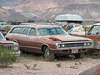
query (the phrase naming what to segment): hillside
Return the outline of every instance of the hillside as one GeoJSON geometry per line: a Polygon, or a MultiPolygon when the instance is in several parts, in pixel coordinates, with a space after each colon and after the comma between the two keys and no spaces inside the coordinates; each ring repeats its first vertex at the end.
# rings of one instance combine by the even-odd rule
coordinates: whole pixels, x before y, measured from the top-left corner
{"type": "Polygon", "coordinates": [[[20,0],[0,0],[0,6],[13,6],[18,4],[20,0]]]}
{"type": "Polygon", "coordinates": [[[100,20],[99,18],[100,16],[100,12],[99,14],[100,10],[100,1],[98,0],[93,1],[95,0],[83,0],[85,1],[81,0],[73,0],[75,1],[71,0],[21,0],[20,2],[16,7],[16,9],[20,9],[24,12],[35,12],[33,13],[43,18],[48,19],[54,19],[57,15],[62,14],[76,14],[81,15],[84,19],[85,20],[100,20]]]}
{"type": "MultiPolygon", "coordinates": [[[[100,21],[100,1],[98,0],[73,0],[75,1],[71,0],[0,0],[0,5],[2,9],[2,6],[5,12],[0,12],[0,17],[1,15],[3,19],[5,16],[6,15],[7,18],[8,16],[7,20],[8,18],[11,19],[15,19],[15,17],[16,16],[17,18],[16,19],[19,20],[25,20],[23,19],[27,20],[30,19],[45,20],[49,19],[54,20],[57,15],[62,14],[77,14],[83,17],[84,20],[96,21],[100,21]],[[7,8],[9,5],[10,9],[8,8],[7,8]],[[10,15],[6,14],[5,13],[6,13],[10,13],[8,14],[10,15]],[[5,6],[7,7],[5,8],[4,8],[5,6]],[[2,15],[3,13],[4,15],[2,15]]],[[[1,8],[0,10],[2,10],[1,8]]]]}

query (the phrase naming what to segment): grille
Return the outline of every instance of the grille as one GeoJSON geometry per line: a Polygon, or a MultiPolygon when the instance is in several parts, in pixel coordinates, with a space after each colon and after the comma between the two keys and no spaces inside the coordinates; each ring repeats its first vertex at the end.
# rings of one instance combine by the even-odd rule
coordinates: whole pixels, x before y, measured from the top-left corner
{"type": "Polygon", "coordinates": [[[93,42],[91,41],[79,41],[77,42],[65,42],[57,43],[56,46],[58,49],[71,49],[74,48],[72,49],[79,48],[77,49],[86,48],[92,48],[93,46],[93,42]]]}
{"type": "Polygon", "coordinates": [[[65,44],[66,47],[77,47],[84,46],[84,43],[68,43],[70,44],[65,44]]]}
{"type": "Polygon", "coordinates": [[[3,46],[2,48],[6,50],[12,50],[12,46],[3,46]]]}

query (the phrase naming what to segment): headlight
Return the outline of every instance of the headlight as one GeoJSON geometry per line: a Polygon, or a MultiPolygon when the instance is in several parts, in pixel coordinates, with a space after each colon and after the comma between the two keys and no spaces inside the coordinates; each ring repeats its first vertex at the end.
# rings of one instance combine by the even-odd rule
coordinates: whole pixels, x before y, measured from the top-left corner
{"type": "Polygon", "coordinates": [[[62,47],[64,48],[65,46],[63,43],[62,47]]]}
{"type": "Polygon", "coordinates": [[[88,45],[86,44],[88,43],[84,43],[84,46],[88,45]]]}
{"type": "Polygon", "coordinates": [[[87,43],[87,45],[90,45],[90,43],[87,43]]]}
{"type": "Polygon", "coordinates": [[[84,46],[88,46],[92,44],[89,42],[88,43],[84,43],[84,46]]]}
{"type": "Polygon", "coordinates": [[[59,43],[58,47],[60,48],[61,46],[59,43]]]}
{"type": "Polygon", "coordinates": [[[64,44],[58,44],[58,48],[65,48],[66,45],[64,44]]]}

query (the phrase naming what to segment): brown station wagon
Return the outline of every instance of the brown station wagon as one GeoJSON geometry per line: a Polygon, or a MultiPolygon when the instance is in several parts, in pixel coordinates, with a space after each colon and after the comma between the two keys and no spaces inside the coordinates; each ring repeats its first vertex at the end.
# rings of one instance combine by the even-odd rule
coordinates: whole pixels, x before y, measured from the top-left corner
{"type": "Polygon", "coordinates": [[[93,42],[92,40],[87,38],[79,37],[68,35],[66,31],[64,31],[61,27],[52,25],[22,25],[14,27],[8,32],[8,34],[6,35],[6,39],[9,40],[14,41],[18,43],[19,43],[21,50],[24,51],[39,53],[44,54],[46,51],[48,55],[55,54],[68,55],[73,54],[77,57],[78,56],[80,56],[80,54],[85,52],[89,50],[89,49],[93,47],[93,42]]]}

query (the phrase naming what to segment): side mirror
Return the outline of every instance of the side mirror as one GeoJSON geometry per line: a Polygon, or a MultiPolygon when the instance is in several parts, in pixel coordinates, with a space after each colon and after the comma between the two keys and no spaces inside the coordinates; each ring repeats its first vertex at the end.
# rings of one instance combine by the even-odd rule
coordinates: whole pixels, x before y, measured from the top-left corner
{"type": "Polygon", "coordinates": [[[100,36],[100,33],[98,32],[96,32],[96,36],[100,36]]]}
{"type": "Polygon", "coordinates": [[[9,40],[9,38],[6,38],[6,40],[9,40]]]}

